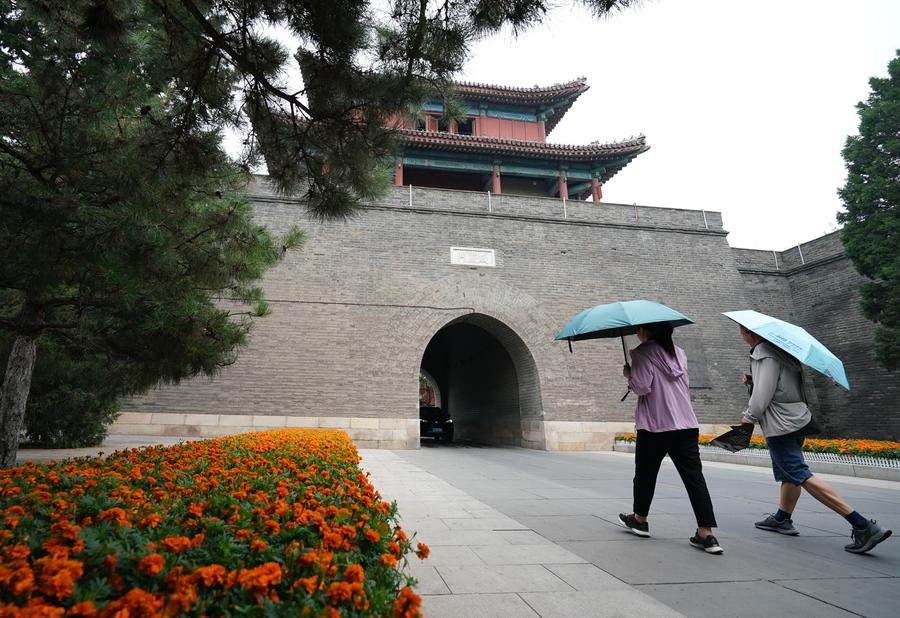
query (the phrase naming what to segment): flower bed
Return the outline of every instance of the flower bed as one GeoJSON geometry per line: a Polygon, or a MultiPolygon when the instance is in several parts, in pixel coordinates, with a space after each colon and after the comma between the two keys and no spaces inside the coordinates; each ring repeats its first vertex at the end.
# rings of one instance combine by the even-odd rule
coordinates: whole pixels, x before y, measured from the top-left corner
{"type": "MultiPolygon", "coordinates": [[[[804,443],[803,450],[808,452],[865,457],[872,457],[896,460],[900,460],[900,442],[850,439],[821,439],[807,438],[804,443]]],[[[752,435],[749,448],[766,449],[765,437],[757,435],[752,435]]],[[[616,440],[629,443],[635,442],[635,433],[617,434],[616,440]]],[[[709,445],[714,435],[700,434],[699,439],[700,445],[709,445]]]]}
{"type": "MultiPolygon", "coordinates": [[[[397,523],[396,505],[384,502],[358,467],[359,453],[344,432],[321,430],[283,430],[115,453],[107,459],[81,459],[0,471],[0,616],[98,616],[103,617],[195,615],[419,616],[419,598],[409,587],[415,582],[395,568],[414,547],[397,523]]],[[[428,548],[419,543],[417,555],[427,558],[428,548]]]]}

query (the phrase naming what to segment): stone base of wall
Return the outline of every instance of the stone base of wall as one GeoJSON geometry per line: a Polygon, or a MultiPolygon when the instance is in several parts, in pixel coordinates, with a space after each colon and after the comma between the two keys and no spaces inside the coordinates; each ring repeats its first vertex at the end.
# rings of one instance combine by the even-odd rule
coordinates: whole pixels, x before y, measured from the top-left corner
{"type": "Polygon", "coordinates": [[[130,435],[194,437],[209,438],[275,429],[292,428],[316,428],[344,430],[359,448],[403,449],[419,448],[419,418],[327,417],[306,417],[283,415],[176,414],[171,413],[123,412],[109,430],[109,434],[130,435]]]}
{"type": "MultiPolygon", "coordinates": [[[[419,448],[419,418],[321,417],[278,415],[181,414],[131,411],[122,413],[109,430],[109,434],[209,438],[282,428],[323,428],[344,430],[359,448],[403,449],[419,448]]],[[[616,434],[634,432],[634,424],[630,422],[552,421],[536,419],[524,419],[521,423],[521,437],[520,446],[537,450],[558,451],[612,451],[616,434]]],[[[731,429],[728,425],[702,424],[699,429],[702,434],[720,434],[731,429]]]]}
{"type": "MultiPolygon", "coordinates": [[[[615,435],[623,433],[631,433],[635,431],[633,422],[615,422],[531,421],[525,420],[522,424],[522,447],[553,451],[612,451],[615,435]]],[[[730,425],[718,424],[700,424],[700,433],[718,435],[731,429],[730,425]]]]}

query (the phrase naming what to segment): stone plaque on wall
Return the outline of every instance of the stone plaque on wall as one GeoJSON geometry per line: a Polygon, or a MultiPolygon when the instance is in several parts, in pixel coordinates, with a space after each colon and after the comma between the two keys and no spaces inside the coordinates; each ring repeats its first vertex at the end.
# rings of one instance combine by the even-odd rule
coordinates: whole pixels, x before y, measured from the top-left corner
{"type": "Polygon", "coordinates": [[[452,265],[492,267],[496,266],[494,249],[462,247],[450,247],[450,261],[452,265]]]}

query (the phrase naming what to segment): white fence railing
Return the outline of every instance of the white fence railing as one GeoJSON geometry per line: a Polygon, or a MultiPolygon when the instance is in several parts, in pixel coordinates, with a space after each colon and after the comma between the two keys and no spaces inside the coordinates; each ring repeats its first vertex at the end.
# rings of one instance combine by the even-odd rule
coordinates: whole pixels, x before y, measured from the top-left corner
{"type": "MultiPolygon", "coordinates": [[[[890,459],[868,456],[845,455],[830,453],[823,453],[804,451],[804,458],[810,462],[822,462],[882,468],[900,469],[900,460],[890,459]]],[[[738,453],[742,456],[769,458],[768,449],[761,449],[747,448],[738,453]]],[[[715,446],[699,445],[700,452],[730,455],[737,455],[715,446]]],[[[618,440],[614,443],[618,446],[634,446],[633,442],[618,440]]]]}

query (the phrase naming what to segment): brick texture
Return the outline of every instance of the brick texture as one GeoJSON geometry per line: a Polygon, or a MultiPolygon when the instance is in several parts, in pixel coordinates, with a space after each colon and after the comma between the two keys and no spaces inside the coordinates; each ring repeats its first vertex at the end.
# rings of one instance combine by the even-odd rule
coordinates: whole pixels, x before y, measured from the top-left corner
{"type": "Polygon", "coordinates": [[[803,326],[843,361],[852,390],[846,391],[815,371],[805,371],[810,402],[830,436],[900,440],[900,373],[887,371],[877,364],[873,352],[874,326],[862,314],[859,304],[859,287],[865,280],[843,254],[839,233],[835,232],[772,256],[772,252],[736,250],[738,267],[744,278],[752,308],[803,326]]]}
{"type": "MultiPolygon", "coordinates": [[[[261,178],[251,191],[258,219],[277,233],[296,225],[307,233],[307,243],[266,276],[264,286],[273,314],[256,322],[247,348],[217,377],[161,387],[125,406],[134,413],[245,415],[299,417],[410,419],[418,416],[418,374],[428,345],[439,331],[453,335],[442,356],[448,367],[428,371],[445,384],[443,396],[455,418],[459,414],[458,435],[545,447],[540,422],[627,423],[633,419],[635,400],[618,401],[625,390],[621,344],[617,338],[574,343],[574,353],[553,338],[570,318],[589,305],[645,297],[681,310],[697,323],[676,330],[676,342],[687,350],[695,383],[691,393],[701,423],[735,422],[747,400],[739,375],[748,367],[747,350],[735,326],[719,312],[749,307],[794,317],[796,308],[815,296],[816,284],[854,286],[858,281],[844,274],[826,282],[824,271],[804,269],[789,277],[766,269],[765,256],[729,247],[719,213],[550,199],[444,190],[397,188],[347,221],[324,223],[307,218],[301,202],[272,193],[261,178]],[[494,249],[496,268],[451,265],[450,246],[494,249]]],[[[844,405],[844,401],[823,393],[821,406],[844,405]]],[[[837,428],[838,415],[828,409],[829,421],[837,428]]],[[[876,426],[858,423],[860,432],[876,426]]]]}

